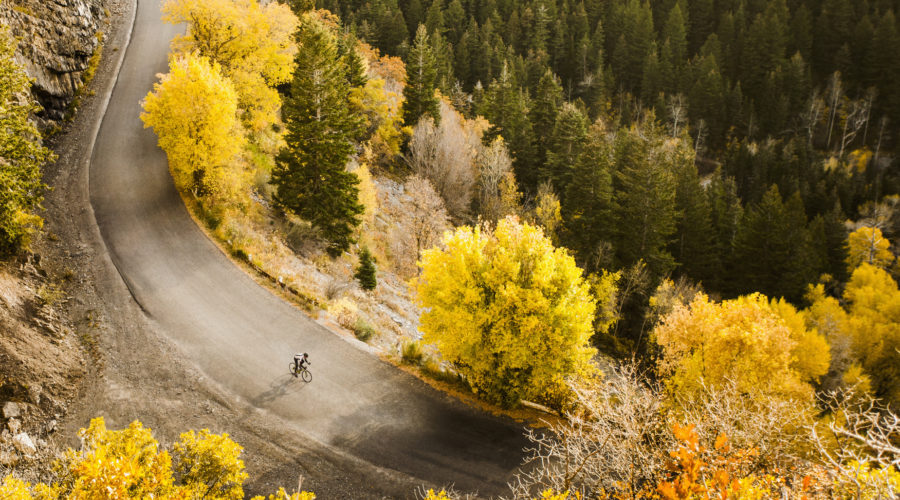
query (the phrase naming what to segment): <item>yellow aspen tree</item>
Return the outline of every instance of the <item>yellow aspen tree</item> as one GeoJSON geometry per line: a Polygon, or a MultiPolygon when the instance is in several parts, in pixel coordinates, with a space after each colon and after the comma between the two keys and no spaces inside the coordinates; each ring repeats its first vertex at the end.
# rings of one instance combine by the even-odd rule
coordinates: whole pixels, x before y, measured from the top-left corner
{"type": "Polygon", "coordinates": [[[435,344],[444,359],[452,363],[466,379],[473,391],[482,393],[488,400],[507,406],[517,405],[521,399],[536,400],[555,407],[563,406],[567,396],[565,381],[567,377],[583,375],[591,371],[589,360],[596,351],[588,344],[593,332],[595,301],[573,258],[563,249],[555,247],[539,228],[509,217],[500,221],[494,230],[465,226],[445,235],[442,247],[423,251],[420,265],[422,272],[413,282],[417,302],[422,310],[421,325],[425,342],[435,344]]]}
{"type": "MultiPolygon", "coordinates": [[[[31,484],[8,475],[0,481],[0,497],[4,500],[59,500],[162,499],[171,500],[208,499],[223,500],[244,498],[242,485],[246,478],[243,461],[238,458],[243,449],[226,434],[216,435],[205,429],[198,432],[190,431],[181,435],[180,441],[173,446],[174,462],[169,452],[162,449],[150,430],[136,420],[123,430],[109,430],[101,416],[92,420],[89,426],[78,431],[83,444],[79,451],[69,449],[53,468],[60,482],[49,484],[43,483],[31,484]]],[[[315,500],[314,493],[302,491],[288,493],[281,487],[276,493],[267,497],[257,496],[252,500],[315,500]]]]}
{"type": "Polygon", "coordinates": [[[884,238],[881,230],[875,227],[866,227],[864,226],[851,233],[848,238],[848,249],[847,262],[849,271],[851,272],[864,263],[885,269],[893,262],[894,256],[889,249],[890,243],[888,239],[884,238]]]}
{"type": "Polygon", "coordinates": [[[852,346],[856,357],[871,380],[872,389],[877,397],[882,398],[893,404],[900,404],[900,291],[897,284],[886,271],[875,266],[864,263],[853,272],[850,280],[846,286],[843,297],[848,306],[849,321],[849,329],[853,338],[852,346]]]}
{"type": "Polygon", "coordinates": [[[207,58],[193,54],[175,56],[170,63],[170,72],[165,74],[143,101],[142,119],[146,128],[152,127],[157,136],[160,147],[166,152],[174,180],[179,188],[189,190],[197,197],[226,188],[228,183],[218,182],[225,174],[225,164],[239,152],[242,141],[236,116],[237,96],[231,84],[221,73],[218,64],[210,62],[207,58]]]}
{"type": "Polygon", "coordinates": [[[774,310],[765,296],[756,294],[718,303],[712,302],[702,292],[688,305],[679,305],[663,319],[653,332],[654,339],[661,349],[661,356],[657,366],[669,389],[677,397],[690,397],[702,390],[704,385],[716,388],[727,382],[735,383],[740,392],[765,397],[799,398],[808,399],[812,394],[812,387],[808,384],[824,374],[828,366],[827,343],[807,331],[801,319],[792,317],[788,322],[778,312],[786,309],[787,304],[779,302],[774,310]],[[820,356],[826,362],[820,363],[809,360],[820,356]],[[812,345],[800,345],[811,338],[816,339],[812,345]]]}
{"type": "Polygon", "coordinates": [[[107,430],[103,417],[92,419],[89,427],[78,432],[84,444],[80,452],[69,449],[62,462],[68,473],[62,487],[70,492],[66,498],[76,498],[80,500],[103,500],[113,498],[184,498],[173,484],[170,454],[160,449],[150,430],[137,421],[132,422],[127,429],[116,431],[107,430]]]}
{"type": "Polygon", "coordinates": [[[792,352],[790,366],[800,377],[802,382],[812,384],[818,384],[822,376],[828,372],[831,357],[829,344],[825,336],[809,325],[806,311],[799,311],[791,304],[784,299],[771,299],[770,307],[784,322],[788,327],[792,337],[796,342],[796,346],[792,352]]]}
{"type": "Polygon", "coordinates": [[[299,22],[288,6],[278,2],[266,2],[262,5],[256,0],[167,0],[163,5],[164,20],[173,24],[187,23],[186,33],[173,39],[172,47],[175,52],[183,54],[195,52],[219,64],[224,75],[231,79],[238,94],[242,120],[249,129],[258,131],[275,122],[281,102],[275,87],[290,80],[293,69],[293,59],[297,48],[291,37],[299,22]]]}
{"type": "Polygon", "coordinates": [[[208,429],[203,429],[199,432],[191,431],[181,434],[179,442],[174,445],[172,453],[175,457],[174,470],[179,476],[184,488],[195,498],[214,498],[224,500],[240,500],[245,497],[241,486],[248,476],[244,469],[244,462],[239,458],[243,448],[228,437],[227,433],[219,435],[211,433],[208,429]]]}
{"type": "Polygon", "coordinates": [[[385,80],[380,78],[369,78],[364,86],[351,88],[349,98],[350,110],[363,118],[363,135],[362,139],[368,142],[368,153],[375,162],[382,165],[388,165],[399,154],[402,143],[411,133],[411,129],[402,125],[402,95],[385,89],[385,80]]]}

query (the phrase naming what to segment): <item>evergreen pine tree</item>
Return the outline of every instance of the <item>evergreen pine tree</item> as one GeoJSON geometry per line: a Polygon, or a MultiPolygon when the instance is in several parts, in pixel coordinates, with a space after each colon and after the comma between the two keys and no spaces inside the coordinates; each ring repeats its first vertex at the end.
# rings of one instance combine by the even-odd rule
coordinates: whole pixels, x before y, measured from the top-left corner
{"type": "Polygon", "coordinates": [[[712,243],[713,233],[710,212],[709,200],[702,186],[694,161],[694,152],[687,141],[691,139],[685,134],[680,140],[670,157],[672,169],[676,174],[676,208],[678,212],[675,239],[670,247],[671,252],[680,266],[680,272],[696,281],[704,283],[713,278],[711,271],[714,257],[712,243]]]}
{"type": "Polygon", "coordinates": [[[675,265],[674,259],[667,249],[676,228],[675,179],[672,171],[662,162],[656,161],[665,140],[665,135],[651,115],[644,117],[643,123],[620,131],[616,143],[616,161],[617,169],[614,175],[614,196],[613,213],[617,235],[615,247],[617,258],[621,266],[630,266],[641,260],[646,262],[654,277],[659,278],[671,272],[675,265]]]}
{"type": "Polygon", "coordinates": [[[690,41],[689,53],[695,53],[708,37],[714,30],[717,20],[714,5],[714,0],[688,0],[690,14],[689,25],[689,43],[690,41]]]}
{"type": "Polygon", "coordinates": [[[609,39],[616,42],[607,48],[611,50],[611,64],[614,73],[627,90],[635,91],[639,89],[643,74],[643,67],[652,49],[652,45],[656,38],[654,30],[652,13],[649,3],[638,0],[629,0],[614,7],[609,25],[609,39]]]}
{"type": "Polygon", "coordinates": [[[680,67],[687,59],[687,31],[686,27],[685,14],[681,9],[680,3],[676,3],[670,11],[662,32],[661,42],[664,43],[668,41],[671,53],[672,62],[676,67],[680,67]]]}
{"type": "Polygon", "coordinates": [[[433,0],[431,6],[427,9],[425,23],[426,31],[433,37],[441,35],[445,32],[445,27],[443,13],[443,0],[433,0]]]}
{"type": "Polygon", "coordinates": [[[542,170],[540,182],[550,181],[557,192],[564,193],[572,181],[582,181],[573,177],[572,170],[578,162],[586,141],[588,124],[585,116],[577,107],[569,103],[564,103],[557,116],[551,135],[546,164],[542,170]]]}
{"type": "Polygon", "coordinates": [[[428,114],[437,125],[440,121],[440,108],[438,99],[435,95],[435,90],[437,83],[437,68],[428,33],[424,25],[419,25],[413,44],[406,58],[407,81],[403,91],[405,100],[403,108],[403,114],[404,124],[411,127],[416,125],[423,114],[428,114]]]}
{"type": "Polygon", "coordinates": [[[351,32],[343,36],[337,38],[337,44],[338,54],[346,68],[347,81],[351,87],[364,87],[368,79],[365,73],[365,65],[362,58],[356,50],[357,40],[351,32]]]}
{"type": "Polygon", "coordinates": [[[538,183],[537,166],[534,161],[532,126],[527,117],[528,102],[527,95],[518,86],[507,64],[503,64],[499,78],[493,81],[487,90],[478,111],[493,125],[483,136],[483,143],[490,144],[498,135],[503,137],[513,158],[514,173],[521,188],[526,192],[535,193],[538,183]]]}
{"type": "Polygon", "coordinates": [[[848,236],[847,229],[844,223],[845,218],[839,202],[836,202],[832,210],[825,214],[823,218],[823,230],[824,236],[823,240],[813,240],[825,247],[825,253],[826,259],[824,271],[831,275],[833,279],[839,282],[844,282],[849,278],[846,263],[848,254],[847,241],[848,236]]]}
{"type": "Polygon", "coordinates": [[[896,18],[893,10],[889,10],[880,20],[875,32],[872,42],[873,49],[868,58],[867,65],[871,76],[871,81],[877,84],[879,90],[878,97],[879,102],[889,117],[895,128],[900,122],[900,51],[885,47],[900,47],[900,35],[896,18]]]}
{"type": "Polygon", "coordinates": [[[444,17],[444,23],[447,30],[447,36],[450,43],[455,46],[459,41],[466,28],[466,13],[460,1],[461,0],[451,0],[447,7],[444,17]]]}
{"type": "Polygon", "coordinates": [[[565,224],[564,235],[567,247],[573,250],[584,268],[590,272],[596,271],[598,254],[603,244],[612,242],[614,235],[614,228],[612,222],[612,173],[615,159],[612,137],[608,136],[603,123],[599,122],[590,127],[583,153],[575,165],[572,177],[578,181],[570,183],[564,198],[565,202],[562,207],[565,224]]]}
{"type": "Polygon", "coordinates": [[[712,54],[697,56],[691,63],[690,72],[691,77],[688,98],[690,106],[687,112],[693,123],[698,123],[702,119],[705,123],[707,135],[707,143],[712,149],[721,147],[728,129],[726,120],[727,106],[727,89],[722,77],[716,58],[712,54]]]}
{"type": "Polygon", "coordinates": [[[648,106],[653,106],[659,99],[659,94],[662,89],[662,76],[657,48],[655,41],[651,45],[651,49],[643,63],[642,70],[642,74],[640,90],[641,90],[640,96],[644,104],[648,106]]]}
{"type": "Polygon", "coordinates": [[[299,51],[295,58],[296,67],[291,85],[291,97],[285,101],[283,111],[286,128],[285,147],[278,153],[270,182],[277,187],[273,199],[277,205],[311,222],[328,242],[328,253],[335,257],[350,247],[354,228],[359,224],[363,207],[358,201],[357,175],[346,171],[345,166],[354,149],[351,138],[358,134],[361,123],[359,119],[351,115],[348,106],[349,87],[346,67],[338,53],[336,40],[326,27],[308,17],[301,22],[296,37],[299,51]]]}
{"type": "Polygon", "coordinates": [[[375,289],[377,285],[375,259],[371,254],[367,247],[363,247],[359,255],[359,264],[355,272],[354,276],[360,284],[363,290],[370,291],[375,289]]]}
{"type": "Polygon", "coordinates": [[[731,295],[735,292],[733,276],[733,262],[732,249],[738,227],[743,215],[743,211],[733,178],[725,177],[721,171],[717,171],[714,175],[707,191],[710,209],[710,219],[713,237],[712,246],[713,253],[710,266],[709,277],[704,284],[711,290],[731,295]]]}
{"type": "Polygon", "coordinates": [[[424,23],[425,19],[424,9],[421,0],[406,0],[405,3],[404,18],[407,24],[408,32],[411,33],[415,32],[418,26],[424,23]]]}
{"type": "Polygon", "coordinates": [[[315,8],[315,0],[288,0],[288,5],[291,9],[298,17],[303,15],[306,12],[315,8]]]}
{"type": "MultiPolygon", "coordinates": [[[[555,125],[559,108],[563,101],[563,93],[562,88],[553,72],[548,67],[540,79],[531,108],[528,113],[528,118],[535,130],[542,131],[551,131],[555,125]]],[[[548,133],[535,134],[535,164],[545,166],[548,149],[550,145],[550,138],[548,133]]]]}
{"type": "Polygon", "coordinates": [[[809,258],[811,251],[806,216],[798,193],[792,196],[787,203],[783,202],[777,186],[772,185],[758,205],[746,211],[736,236],[734,250],[737,278],[741,286],[740,293],[759,292],[774,298],[783,297],[795,303],[802,299],[807,284],[814,278],[815,268],[809,258]]]}

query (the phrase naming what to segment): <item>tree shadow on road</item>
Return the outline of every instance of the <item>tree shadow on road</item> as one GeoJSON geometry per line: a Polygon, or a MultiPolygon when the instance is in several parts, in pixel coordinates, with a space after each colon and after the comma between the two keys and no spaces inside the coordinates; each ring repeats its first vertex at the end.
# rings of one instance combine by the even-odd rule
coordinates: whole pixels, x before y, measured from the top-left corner
{"type": "Polygon", "coordinates": [[[251,403],[257,407],[264,407],[270,403],[289,395],[298,393],[306,387],[306,383],[290,374],[284,374],[272,380],[269,385],[269,389],[257,395],[251,399],[251,403]]]}

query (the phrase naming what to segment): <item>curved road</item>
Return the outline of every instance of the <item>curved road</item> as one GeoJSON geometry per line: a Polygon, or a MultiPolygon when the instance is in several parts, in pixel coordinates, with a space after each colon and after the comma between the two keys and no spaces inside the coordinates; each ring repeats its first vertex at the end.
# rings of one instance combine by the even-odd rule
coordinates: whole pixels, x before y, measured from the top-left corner
{"type": "Polygon", "coordinates": [[[150,90],[156,74],[167,71],[168,42],[179,30],[160,21],[159,0],[139,0],[133,33],[95,145],[90,172],[91,201],[99,228],[113,262],[140,307],[206,376],[243,400],[288,420],[321,445],[333,447],[375,464],[436,484],[455,483],[457,489],[499,493],[519,463],[524,442],[521,428],[510,420],[493,418],[464,406],[410,376],[349,344],[261,287],[225,258],[192,221],[172,184],[164,154],[157,146],[155,134],[141,126],[139,102],[150,90]],[[299,349],[312,352],[314,382],[306,385],[286,375],[291,354],[299,349]]]}

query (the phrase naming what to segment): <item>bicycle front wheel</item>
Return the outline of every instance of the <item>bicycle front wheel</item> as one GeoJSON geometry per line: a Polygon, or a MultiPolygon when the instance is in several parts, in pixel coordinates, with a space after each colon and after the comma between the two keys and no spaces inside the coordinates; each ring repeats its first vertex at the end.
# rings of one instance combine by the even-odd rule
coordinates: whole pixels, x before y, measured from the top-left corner
{"type": "Polygon", "coordinates": [[[307,383],[308,383],[312,380],[312,376],[308,369],[303,369],[300,374],[303,381],[307,383]]]}

